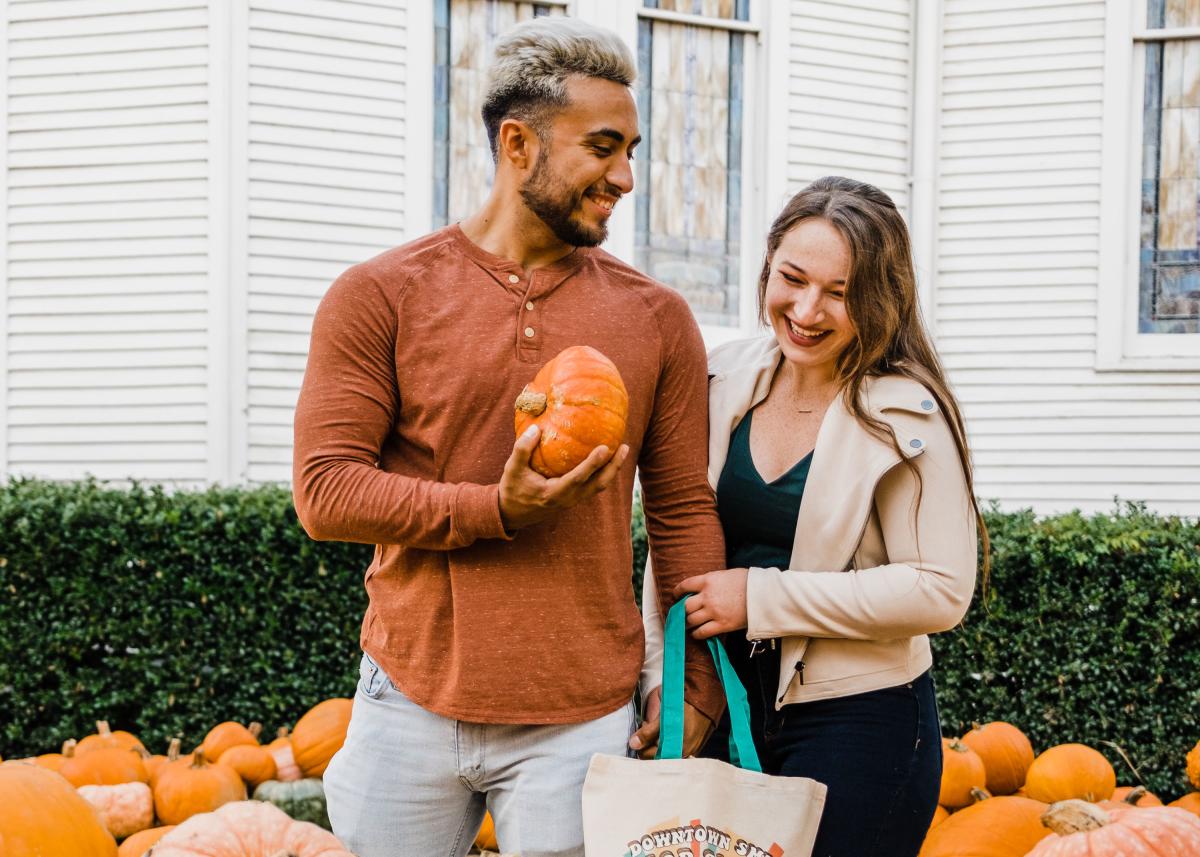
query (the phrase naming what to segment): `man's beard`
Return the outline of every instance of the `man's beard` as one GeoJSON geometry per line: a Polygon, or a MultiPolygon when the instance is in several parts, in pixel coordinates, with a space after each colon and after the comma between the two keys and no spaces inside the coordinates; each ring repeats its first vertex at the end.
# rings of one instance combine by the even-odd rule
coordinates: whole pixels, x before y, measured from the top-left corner
{"type": "Polygon", "coordinates": [[[551,169],[548,158],[543,150],[539,155],[532,174],[521,186],[520,193],[527,206],[555,235],[558,239],[569,245],[579,247],[593,247],[602,243],[607,237],[608,231],[606,226],[591,227],[572,218],[582,201],[582,194],[572,194],[567,188],[567,184],[551,169]]]}

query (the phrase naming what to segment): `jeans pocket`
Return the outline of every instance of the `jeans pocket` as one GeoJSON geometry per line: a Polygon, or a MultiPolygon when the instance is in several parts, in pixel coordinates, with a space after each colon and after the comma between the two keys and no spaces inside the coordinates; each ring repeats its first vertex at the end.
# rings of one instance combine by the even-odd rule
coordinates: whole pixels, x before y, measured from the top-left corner
{"type": "Polygon", "coordinates": [[[368,655],[364,652],[360,667],[359,691],[365,696],[372,699],[380,699],[391,686],[390,680],[380,666],[368,655]]]}

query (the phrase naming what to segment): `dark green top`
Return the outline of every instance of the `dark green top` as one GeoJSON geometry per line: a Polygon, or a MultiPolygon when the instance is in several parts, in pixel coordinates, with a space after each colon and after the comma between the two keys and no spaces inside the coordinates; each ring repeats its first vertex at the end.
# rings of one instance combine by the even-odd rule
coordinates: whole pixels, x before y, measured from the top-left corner
{"type": "Polygon", "coordinates": [[[797,518],[812,459],[811,452],[773,482],[768,483],[763,480],[752,460],[749,442],[753,410],[746,415],[733,432],[726,460],[717,485],[718,509],[726,540],[727,568],[770,567],[788,569],[795,539],[797,518]]]}

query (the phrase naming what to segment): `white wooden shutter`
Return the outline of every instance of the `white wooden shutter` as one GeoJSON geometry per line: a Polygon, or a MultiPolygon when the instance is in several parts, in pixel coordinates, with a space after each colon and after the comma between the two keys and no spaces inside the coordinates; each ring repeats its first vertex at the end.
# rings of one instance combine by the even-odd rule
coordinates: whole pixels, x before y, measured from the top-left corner
{"type": "Polygon", "coordinates": [[[6,4],[7,48],[7,329],[3,348],[7,372],[7,463],[9,472],[72,480],[83,476],[200,482],[206,477],[206,436],[208,11],[199,0],[11,0],[6,4]]]}
{"type": "Polygon", "coordinates": [[[869,182],[890,194],[902,212],[907,210],[911,100],[912,0],[791,0],[789,71],[790,108],[786,115],[770,116],[770,126],[787,121],[789,130],[788,171],[789,193],[824,175],[841,175],[869,182]]]}
{"type": "Polygon", "coordinates": [[[937,343],[964,407],[977,467],[977,494],[1013,506],[1032,506],[1039,511],[1112,509],[1113,497],[1146,501],[1161,511],[1200,513],[1200,374],[1095,372],[1105,3],[1098,0],[945,0],[936,301],[937,343]]]}
{"type": "MultiPolygon", "coordinates": [[[[253,482],[291,479],[292,416],[306,360],[312,316],[321,297],[341,271],[405,240],[405,208],[406,66],[410,39],[432,40],[432,33],[409,33],[404,2],[331,0],[251,0],[249,23],[249,253],[247,418],[248,424],[247,478],[253,482]]],[[[429,180],[429,164],[414,170],[413,181],[429,180]]],[[[433,135],[431,127],[418,127],[410,133],[433,135]]]]}

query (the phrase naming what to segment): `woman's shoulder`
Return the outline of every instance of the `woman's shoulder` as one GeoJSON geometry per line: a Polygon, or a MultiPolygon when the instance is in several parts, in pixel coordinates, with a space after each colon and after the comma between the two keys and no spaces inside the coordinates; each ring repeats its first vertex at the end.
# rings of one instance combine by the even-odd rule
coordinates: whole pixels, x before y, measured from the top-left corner
{"type": "Polygon", "coordinates": [[[863,405],[876,416],[886,419],[888,413],[896,411],[932,415],[940,412],[938,400],[927,385],[909,375],[898,373],[891,373],[867,377],[861,387],[861,397],[863,405]]]}
{"type": "Polygon", "coordinates": [[[773,335],[768,334],[733,340],[714,347],[708,353],[708,373],[710,377],[719,377],[743,368],[756,367],[773,359],[778,351],[778,345],[773,335]]]}

